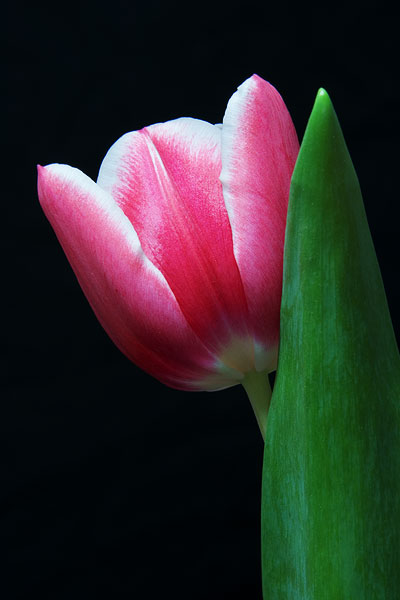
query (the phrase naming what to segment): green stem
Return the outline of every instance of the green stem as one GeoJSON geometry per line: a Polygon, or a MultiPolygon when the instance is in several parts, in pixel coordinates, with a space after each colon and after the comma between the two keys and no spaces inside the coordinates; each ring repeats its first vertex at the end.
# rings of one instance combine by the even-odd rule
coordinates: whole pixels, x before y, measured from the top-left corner
{"type": "Polygon", "coordinates": [[[252,371],[246,374],[242,382],[241,382],[247,394],[255,414],[263,439],[265,440],[267,417],[271,399],[271,389],[267,373],[265,371],[261,372],[252,371]]]}

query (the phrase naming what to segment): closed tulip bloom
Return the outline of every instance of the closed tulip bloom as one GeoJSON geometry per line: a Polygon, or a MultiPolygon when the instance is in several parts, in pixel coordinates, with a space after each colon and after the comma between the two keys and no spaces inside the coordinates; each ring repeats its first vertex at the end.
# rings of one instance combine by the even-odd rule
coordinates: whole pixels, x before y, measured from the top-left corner
{"type": "Polygon", "coordinates": [[[280,95],[272,86],[254,74],[241,85],[228,103],[222,126],[190,118],[183,118],[150,126],[123,136],[111,147],[103,161],[96,183],[80,171],[67,165],[54,164],[39,168],[38,187],[40,203],[58,238],[88,300],[101,324],[118,347],[130,360],[165,384],[183,390],[215,390],[243,383],[249,374],[270,372],[276,368],[278,342],[284,237],[290,181],[299,147],[293,123],[280,95]]]}

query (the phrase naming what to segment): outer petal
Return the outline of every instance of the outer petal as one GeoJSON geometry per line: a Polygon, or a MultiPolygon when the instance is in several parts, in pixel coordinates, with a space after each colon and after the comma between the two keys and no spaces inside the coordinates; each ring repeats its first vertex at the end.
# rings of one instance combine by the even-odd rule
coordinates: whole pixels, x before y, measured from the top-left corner
{"type": "MultiPolygon", "coordinates": [[[[234,253],[239,267],[248,303],[254,334],[259,343],[267,349],[277,345],[279,333],[279,317],[282,281],[282,272],[284,237],[290,182],[299,147],[297,136],[289,114],[280,95],[270,84],[254,74],[241,85],[229,101],[223,122],[222,135],[222,170],[220,178],[223,186],[223,192],[233,232],[234,253]]],[[[264,361],[262,350],[257,359],[264,361]]]]}
{"type": "Polygon", "coordinates": [[[134,226],[146,255],[165,277],[187,321],[206,346],[219,356],[223,353],[226,364],[243,371],[253,368],[253,350],[248,331],[248,311],[242,283],[233,252],[232,234],[219,179],[221,167],[220,154],[220,129],[208,123],[188,118],[162,123],[126,135],[116,142],[103,161],[98,178],[98,185],[110,192],[134,226]]]}
{"type": "Polygon", "coordinates": [[[219,374],[215,368],[215,360],[190,328],[163,276],[145,256],[133,227],[127,218],[110,196],[80,171],[67,166],[54,164],[45,168],[39,167],[38,191],[41,204],[73,268],[81,286],[100,322],[118,347],[136,364],[168,385],[183,389],[198,388],[200,380],[202,389],[227,387],[236,383],[235,374],[224,367],[219,374]]]}

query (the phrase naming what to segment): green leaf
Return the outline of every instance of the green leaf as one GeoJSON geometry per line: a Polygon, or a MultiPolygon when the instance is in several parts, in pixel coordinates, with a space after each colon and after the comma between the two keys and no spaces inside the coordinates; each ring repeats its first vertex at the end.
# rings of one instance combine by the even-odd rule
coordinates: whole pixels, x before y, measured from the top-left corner
{"type": "Polygon", "coordinates": [[[285,244],[284,279],[281,313],[281,338],[278,369],[267,425],[263,473],[262,517],[263,579],[264,600],[333,600],[400,599],[400,360],[378,265],[366,218],[358,181],[334,110],[327,93],[320,89],[310,118],[292,179],[285,244]]]}

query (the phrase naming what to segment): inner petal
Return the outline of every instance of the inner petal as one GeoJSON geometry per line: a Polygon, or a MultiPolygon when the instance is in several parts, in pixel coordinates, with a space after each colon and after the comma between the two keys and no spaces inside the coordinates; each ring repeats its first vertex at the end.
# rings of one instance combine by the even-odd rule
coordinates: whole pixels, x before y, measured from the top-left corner
{"type": "Polygon", "coordinates": [[[232,233],[219,179],[221,169],[220,146],[221,130],[208,123],[192,119],[179,119],[163,124],[157,124],[122,137],[110,150],[103,162],[97,183],[110,192],[134,226],[146,255],[163,274],[176,298],[187,320],[200,339],[218,356],[223,355],[225,348],[231,346],[232,339],[242,338],[244,351],[243,366],[253,361],[252,345],[246,342],[249,338],[247,304],[240,275],[233,252],[232,233]]]}

